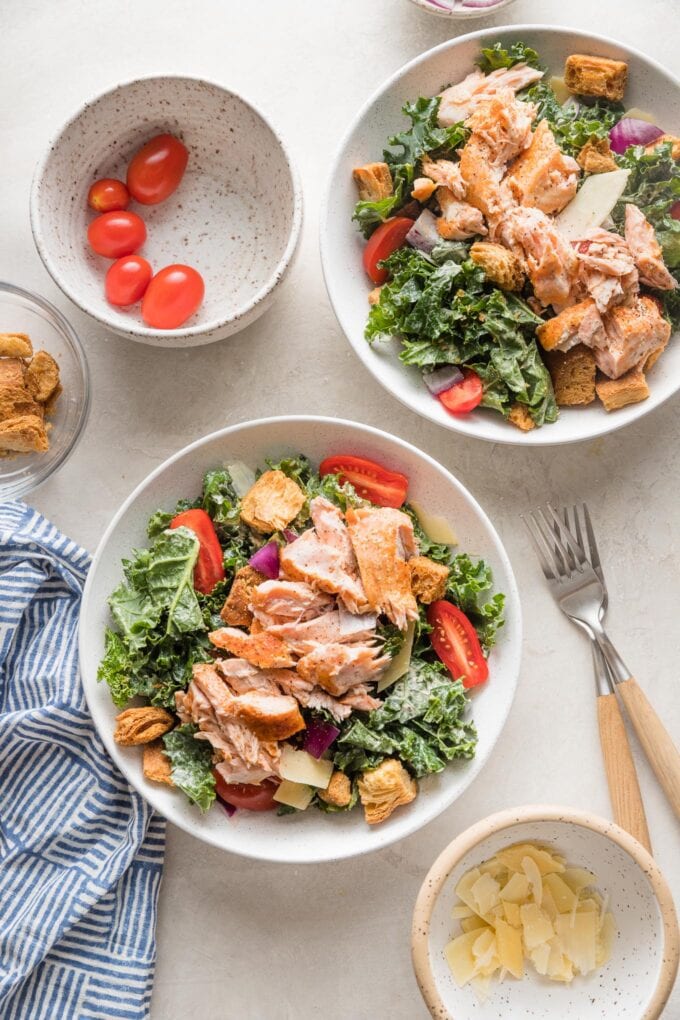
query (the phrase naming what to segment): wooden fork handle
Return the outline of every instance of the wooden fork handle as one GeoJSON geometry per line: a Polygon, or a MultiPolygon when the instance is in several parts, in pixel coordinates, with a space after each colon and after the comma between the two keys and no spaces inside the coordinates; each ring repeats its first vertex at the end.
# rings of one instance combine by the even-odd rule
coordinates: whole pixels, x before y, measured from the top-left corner
{"type": "Polygon", "coordinates": [[[651,704],[635,679],[631,677],[618,683],[617,687],[627,712],[648,759],[677,817],[680,818],[680,753],[651,704]]]}
{"type": "Polygon", "coordinates": [[[597,697],[597,708],[600,738],[613,813],[616,823],[630,833],[651,853],[652,849],[639,783],[629,744],[624,722],[615,693],[611,693],[597,697]]]}

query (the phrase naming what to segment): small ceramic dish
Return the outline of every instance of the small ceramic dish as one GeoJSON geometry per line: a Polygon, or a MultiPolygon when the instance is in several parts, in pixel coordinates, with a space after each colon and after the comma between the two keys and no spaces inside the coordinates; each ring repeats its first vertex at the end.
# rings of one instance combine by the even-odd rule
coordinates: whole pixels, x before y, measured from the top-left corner
{"type": "Polygon", "coordinates": [[[526,806],[492,815],[463,832],[437,857],[419,892],[414,913],[412,935],[413,964],[420,989],[432,1016],[438,1020],[497,1020],[530,1016],[536,1020],[603,1020],[657,1020],[670,996],[677,972],[679,952],[678,924],[670,890],[654,859],[634,838],[610,821],[567,808],[526,806]],[[450,917],[456,900],[455,887],[464,873],[508,845],[529,841],[539,842],[562,854],[570,865],[582,867],[594,873],[616,923],[617,933],[611,958],[605,966],[588,977],[577,977],[568,985],[541,978],[528,968],[524,979],[492,982],[487,1000],[482,1001],[470,986],[457,987],[444,956],[444,947],[459,930],[459,923],[450,917]]]}
{"type": "Polygon", "coordinates": [[[217,84],[190,77],[162,76],[135,80],[119,86],[84,104],[59,132],[36,169],[31,192],[31,225],[38,252],[56,283],[73,302],[111,330],[143,343],[168,347],[199,346],[229,336],[255,321],[268,307],[294,256],[301,226],[302,202],[297,172],[282,141],[265,117],[243,98],[217,84]],[[190,151],[187,169],[177,192],[156,206],[129,205],[144,219],[149,236],[140,253],[150,261],[155,272],[172,263],[190,264],[202,274],[206,286],[204,304],[180,329],[160,331],[145,326],[138,304],[127,310],[109,305],[104,294],[104,276],[111,263],[90,250],[85,231],[94,214],[87,206],[88,187],[101,176],[125,179],[127,165],[136,151],[153,136],[166,132],[179,136],[190,151]]]}
{"type": "Polygon", "coordinates": [[[468,19],[492,16],[500,10],[509,6],[515,0],[409,0],[415,5],[433,15],[454,19],[468,19]]]}
{"type": "Polygon", "coordinates": [[[72,327],[58,310],[43,298],[7,283],[0,283],[0,332],[15,332],[29,334],[35,350],[44,349],[55,358],[59,366],[63,390],[49,419],[51,426],[49,433],[50,449],[44,453],[16,454],[0,458],[0,501],[16,499],[24,496],[52,475],[66,460],[72,452],[82,433],[88,416],[90,399],[89,371],[82,346],[72,327]]]}

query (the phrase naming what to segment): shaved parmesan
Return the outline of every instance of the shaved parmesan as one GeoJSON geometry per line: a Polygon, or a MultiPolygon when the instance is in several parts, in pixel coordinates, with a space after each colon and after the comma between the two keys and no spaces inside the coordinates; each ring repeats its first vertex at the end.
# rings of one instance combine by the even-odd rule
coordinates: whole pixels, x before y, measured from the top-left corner
{"type": "Polygon", "coordinates": [[[395,656],[391,660],[378,682],[377,687],[377,692],[379,693],[386,689],[403,676],[408,670],[410,664],[415,633],[415,620],[408,624],[403,644],[395,656]]]}
{"type": "Polygon", "coordinates": [[[314,794],[314,789],[310,786],[289,781],[285,779],[278,787],[274,795],[273,799],[278,802],[297,809],[298,810],[304,810],[309,806],[314,794]]]}
{"type": "Polygon", "coordinates": [[[563,77],[557,76],[552,76],[549,80],[549,84],[560,104],[564,104],[567,100],[571,98],[572,94],[566,85],[563,77]]]}
{"type": "Polygon", "coordinates": [[[432,542],[450,545],[458,545],[458,540],[451,526],[446,518],[428,513],[422,506],[411,500],[410,505],[414,511],[423,530],[428,539],[432,542]]]}
{"type": "Polygon", "coordinates": [[[565,882],[576,894],[580,893],[583,889],[593,886],[596,882],[596,877],[590,872],[581,868],[567,868],[563,873],[562,877],[565,882]]]}
{"type": "Polygon", "coordinates": [[[625,117],[644,121],[656,125],[658,119],[650,113],[641,109],[633,107],[625,112],[625,117]]]}
{"type": "Polygon", "coordinates": [[[569,241],[581,239],[592,229],[601,225],[609,215],[625,190],[630,171],[622,169],[609,172],[594,174],[586,178],[576,195],[555,219],[555,225],[562,236],[569,241]]]}
{"type": "Polygon", "coordinates": [[[501,899],[517,903],[526,900],[529,895],[530,889],[529,882],[525,874],[513,874],[501,891],[500,895],[501,899]]]}
{"type": "Polygon", "coordinates": [[[227,469],[231,478],[234,490],[239,498],[244,497],[253,486],[256,480],[255,472],[241,461],[227,465],[227,469]]]}
{"type": "Polygon", "coordinates": [[[495,924],[498,955],[501,966],[515,977],[521,979],[524,974],[524,957],[521,932],[499,918],[495,924]]]}
{"type": "Polygon", "coordinates": [[[520,927],[521,925],[520,909],[518,903],[503,900],[503,910],[507,923],[514,927],[520,927]]]}
{"type": "Polygon", "coordinates": [[[528,950],[532,949],[539,945],[548,941],[552,938],[555,932],[553,925],[546,913],[534,901],[521,905],[520,912],[522,925],[523,939],[528,950]]]}
{"type": "Polygon", "coordinates": [[[551,897],[558,912],[571,912],[573,908],[574,902],[577,898],[575,894],[558,874],[551,874],[544,877],[544,883],[550,893],[551,897]]]}
{"type": "Polygon", "coordinates": [[[296,750],[286,743],[283,748],[280,761],[280,774],[283,779],[295,783],[323,789],[328,787],[333,770],[333,762],[323,759],[317,759],[304,750],[296,750]]]}
{"type": "Polygon", "coordinates": [[[470,890],[476,906],[476,911],[480,916],[484,917],[490,913],[500,900],[500,886],[492,876],[488,874],[481,874],[470,890]]]}
{"type": "Polygon", "coordinates": [[[479,930],[484,928],[488,928],[487,922],[482,918],[474,914],[460,920],[460,924],[463,931],[467,933],[475,930],[479,930]]]}
{"type": "Polygon", "coordinates": [[[463,986],[475,976],[476,960],[472,952],[472,948],[478,936],[478,932],[474,931],[459,936],[445,947],[444,954],[451,970],[452,975],[459,986],[463,986]]]}

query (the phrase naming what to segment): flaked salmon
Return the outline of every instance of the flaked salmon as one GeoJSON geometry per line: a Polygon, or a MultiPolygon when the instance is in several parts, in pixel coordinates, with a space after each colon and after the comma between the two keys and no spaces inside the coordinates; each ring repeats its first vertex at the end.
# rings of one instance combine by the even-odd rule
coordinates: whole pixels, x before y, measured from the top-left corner
{"type": "Polygon", "coordinates": [[[421,163],[421,171],[423,176],[427,177],[438,185],[448,189],[456,199],[463,200],[465,196],[465,184],[463,180],[459,164],[445,159],[435,160],[424,157],[421,163]]]}
{"type": "Polygon", "coordinates": [[[438,233],[446,240],[462,240],[479,235],[486,235],[487,231],[482,212],[474,206],[467,202],[458,200],[448,188],[440,187],[436,191],[442,215],[436,219],[438,233]]]}
{"type": "Polygon", "coordinates": [[[571,302],[573,286],[576,280],[579,266],[578,258],[572,246],[560,235],[551,219],[539,209],[518,206],[511,210],[500,227],[499,232],[501,241],[523,260],[537,298],[544,306],[553,305],[558,311],[571,302]]]}
{"type": "Polygon", "coordinates": [[[625,238],[632,255],[642,284],[661,290],[673,290],[679,285],[665,265],[662,250],[657,240],[654,229],[639,208],[631,203],[627,203],[625,209],[625,238]]]}
{"type": "Polygon", "coordinates": [[[466,127],[470,128],[474,137],[483,142],[488,148],[492,165],[503,166],[520,155],[532,142],[532,124],[536,114],[536,107],[530,103],[524,103],[516,98],[511,88],[500,88],[493,96],[478,104],[473,112],[466,121],[466,127]]]}
{"type": "Polygon", "coordinates": [[[582,289],[595,300],[598,310],[602,314],[615,305],[631,300],[639,291],[639,278],[632,253],[625,239],[617,234],[597,227],[589,232],[586,237],[574,243],[579,263],[579,283],[582,289]]]}
{"type": "Polygon", "coordinates": [[[339,595],[350,609],[358,612],[367,607],[367,600],[360,579],[349,572],[345,565],[345,555],[341,550],[322,541],[314,529],[309,529],[294,542],[282,548],[280,556],[281,570],[288,579],[303,581],[324,592],[339,595]]]}
{"type": "Polygon", "coordinates": [[[318,647],[300,659],[297,664],[297,672],[304,679],[322,688],[334,696],[341,696],[351,688],[375,681],[390,661],[390,657],[381,655],[379,646],[359,645],[327,644],[318,647]]]}
{"type": "Polygon", "coordinates": [[[310,515],[317,535],[320,541],[334,550],[339,556],[338,562],[340,567],[355,578],[357,574],[357,565],[344,517],[340,509],[324,497],[315,497],[310,503],[310,515]]]}
{"type": "Polygon", "coordinates": [[[369,640],[374,636],[377,619],[374,613],[362,614],[349,614],[345,617],[339,608],[311,620],[300,622],[292,622],[271,626],[268,632],[284,641],[291,651],[297,655],[305,655],[319,644],[348,643],[369,640]]]}
{"type": "Polygon", "coordinates": [[[333,601],[330,596],[315,589],[306,583],[281,580],[266,580],[252,590],[250,596],[250,606],[253,611],[265,614],[267,618],[280,618],[300,620],[313,618],[332,606],[333,601]]]}
{"type": "Polygon", "coordinates": [[[466,120],[480,103],[492,97],[501,89],[511,89],[515,93],[538,81],[544,73],[521,63],[511,68],[498,69],[486,75],[480,70],[475,70],[460,82],[444,90],[440,95],[440,102],[438,114],[438,123],[443,126],[449,126],[466,120]]]}
{"type": "Polygon", "coordinates": [[[412,593],[410,575],[407,560],[418,552],[411,519],[404,513],[391,507],[347,509],[346,518],[363,585],[369,605],[376,613],[383,613],[402,630],[406,628],[408,621],[416,618],[418,613],[416,601],[412,593]]]}
{"type": "Polygon", "coordinates": [[[460,164],[461,171],[466,187],[466,201],[481,212],[487,221],[492,237],[496,227],[510,211],[515,203],[508,186],[503,183],[504,166],[493,162],[489,146],[477,136],[473,134],[461,151],[460,164]]]}
{"type": "Polygon", "coordinates": [[[236,628],[224,627],[209,633],[209,639],[216,647],[228,651],[238,658],[243,658],[253,665],[265,669],[285,668],[294,664],[294,659],[286,643],[280,638],[267,631],[263,631],[256,633],[247,633],[236,628]]]}
{"type": "Polygon", "coordinates": [[[580,168],[576,160],[562,153],[546,120],[540,120],[528,146],[518,157],[507,174],[506,180],[513,195],[519,204],[534,207],[548,214],[555,214],[562,210],[574,197],[577,192],[580,168]]]}
{"type": "Polygon", "coordinates": [[[653,351],[666,345],[670,337],[671,329],[670,323],[661,314],[657,301],[647,295],[640,295],[630,304],[615,306],[604,318],[605,328],[607,336],[607,346],[595,351],[596,362],[601,371],[610,378],[616,379],[641,363],[653,351]]]}

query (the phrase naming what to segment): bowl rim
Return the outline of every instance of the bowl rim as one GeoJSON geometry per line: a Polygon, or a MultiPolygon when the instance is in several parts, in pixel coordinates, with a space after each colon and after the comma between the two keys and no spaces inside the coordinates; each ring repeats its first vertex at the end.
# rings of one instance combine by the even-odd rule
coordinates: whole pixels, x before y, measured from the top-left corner
{"type": "Polygon", "coordinates": [[[245,318],[272,293],[283,280],[290,267],[300,239],[303,215],[303,196],[299,171],[281,134],[259,107],[255,105],[238,92],[214,80],[193,74],[156,72],[127,79],[105,88],[81,104],[50,137],[43,154],[37,162],[32,178],[29,201],[30,221],[33,239],[43,264],[58,287],[77,307],[108,328],[133,338],[160,338],[167,340],[205,336],[245,318]],[[192,82],[219,90],[240,102],[265,124],[278,144],[289,172],[293,191],[293,213],[286,246],[281,257],[272,270],[268,279],[250,299],[229,315],[186,328],[159,331],[132,321],[123,328],[109,319],[105,314],[90,307],[61,275],[59,268],[45,244],[41,229],[38,192],[49,161],[65,133],[83,114],[87,109],[107,97],[139,83],[155,81],[177,81],[192,82]]]}
{"type": "Polygon", "coordinates": [[[82,435],[89,416],[91,404],[91,379],[89,366],[84,348],[75,330],[60,310],[48,300],[40,295],[4,280],[0,280],[0,292],[11,294],[37,306],[55,321],[56,326],[61,332],[74,355],[82,378],[83,397],[77,420],[70,441],[54,459],[47,458],[46,462],[42,463],[4,498],[16,500],[22,498],[49,479],[70,457],[82,435]]]}
{"type": "Polygon", "coordinates": [[[489,8],[467,9],[456,9],[449,11],[443,10],[439,10],[432,6],[430,0],[409,0],[414,4],[429,13],[439,17],[453,19],[467,19],[489,17],[493,16],[498,11],[512,4],[516,0],[499,0],[494,6],[489,8]]]}
{"type": "Polygon", "coordinates": [[[411,937],[412,963],[420,991],[432,1017],[442,1020],[452,1017],[441,998],[430,962],[429,938],[431,914],[442,887],[455,867],[466,854],[488,837],[523,823],[548,821],[563,822],[591,830],[613,841],[629,855],[648,878],[660,909],[663,929],[663,952],[658,982],[640,1020],[657,1020],[670,996],[676,977],[680,955],[680,934],[672,893],[662,872],[650,853],[630,834],[615,823],[592,813],[567,807],[540,804],[522,806],[495,813],[475,823],[456,837],[436,858],[421,885],[414,908],[411,937]]]}
{"type": "Polygon", "coordinates": [[[371,111],[401,78],[436,55],[476,39],[482,40],[509,33],[518,37],[527,32],[560,36],[568,35],[590,43],[601,43],[618,48],[640,60],[670,81],[680,94],[680,78],[654,58],[631,45],[608,36],[562,25],[533,23],[492,25],[445,40],[403,64],[380,84],[360,107],[343,133],[332,158],[319,210],[319,245],[323,277],[330,304],[345,339],[365,368],[384,390],[414,413],[441,428],[458,433],[465,437],[481,441],[525,448],[558,446],[586,442],[612,434],[648,415],[677,395],[680,388],[680,375],[676,388],[652,404],[647,399],[632,406],[630,418],[618,418],[603,411],[602,426],[588,433],[553,436],[551,424],[524,433],[510,426],[496,435],[490,435],[465,427],[465,416],[448,415],[444,420],[413,406],[406,393],[388,388],[372,362],[368,343],[362,339],[362,345],[356,343],[349,329],[345,327],[342,306],[333,286],[334,274],[330,261],[332,246],[330,242],[328,225],[335,183],[339,176],[346,148],[352,136],[371,111]]]}
{"type": "Polygon", "coordinates": [[[513,682],[513,689],[503,717],[499,720],[498,731],[483,760],[475,758],[470,761],[467,782],[438,812],[422,820],[413,814],[413,821],[396,834],[389,830],[373,844],[351,852],[334,852],[313,858],[290,855],[284,860],[265,851],[256,852],[224,847],[215,832],[208,830],[197,834],[194,826],[182,815],[167,819],[192,836],[225,852],[247,858],[283,864],[304,864],[323,863],[360,856],[380,850],[419,831],[450,807],[474,782],[488,762],[505,727],[516,693],[520,674],[523,626],[520,594],[509,556],[495,526],[475,497],[451,471],[429,454],[407,441],[368,424],[354,420],[309,414],[264,417],[234,424],[201,437],[171,455],[140,481],[120,506],[103,533],[93,557],[83,591],[79,621],[79,662],[85,697],[99,736],[110,756],[133,788],[162,816],[169,818],[153,789],[148,793],[140,788],[137,781],[138,775],[119,760],[112,732],[99,730],[89,696],[92,682],[85,679],[87,672],[84,652],[85,610],[89,603],[97,567],[104,558],[105,550],[120,520],[146,487],[182,457],[203,445],[245,429],[275,425],[289,429],[299,424],[315,423],[358,429],[378,439],[385,439],[414,454],[429,465],[444,473],[453,486],[467,499],[489,534],[494,551],[507,577],[504,590],[508,611],[512,613],[513,629],[516,635],[513,660],[508,672],[513,682]]]}

